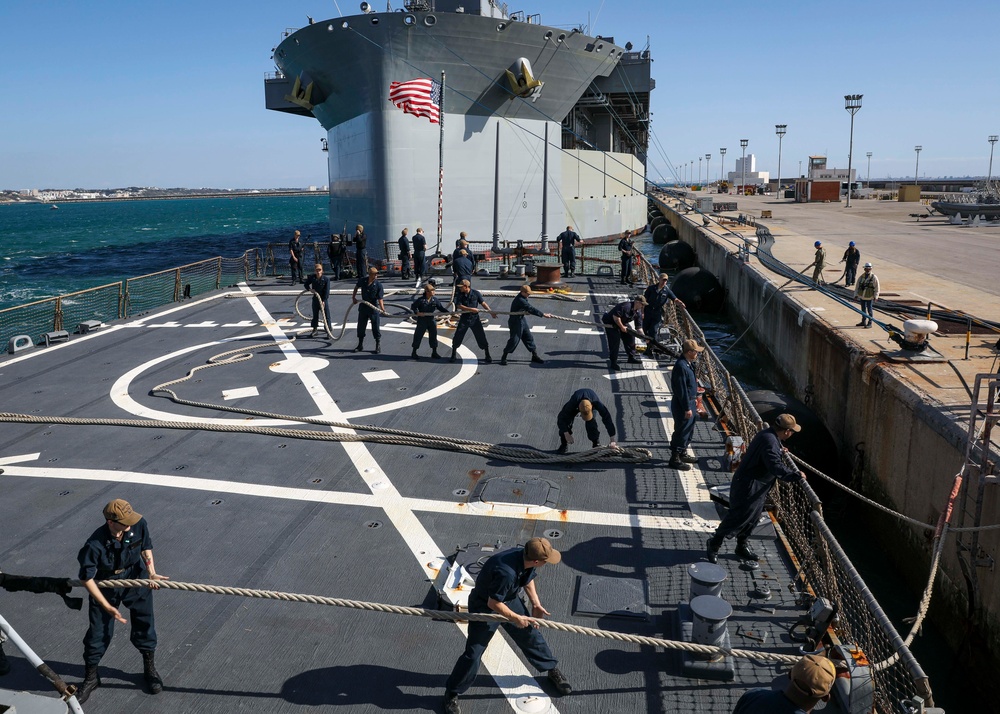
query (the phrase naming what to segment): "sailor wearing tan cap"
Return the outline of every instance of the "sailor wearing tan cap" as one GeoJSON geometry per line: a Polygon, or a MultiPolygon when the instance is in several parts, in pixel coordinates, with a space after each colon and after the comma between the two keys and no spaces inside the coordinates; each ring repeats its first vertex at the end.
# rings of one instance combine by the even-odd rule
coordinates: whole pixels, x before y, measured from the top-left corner
{"type": "Polygon", "coordinates": [[[768,689],[753,689],[746,692],[737,703],[732,714],[779,714],[784,711],[793,714],[811,712],[820,701],[828,701],[837,675],[835,666],[832,661],[820,655],[812,654],[803,657],[794,664],[788,676],[790,680],[782,690],[768,689]]]}
{"type": "Polygon", "coordinates": [[[733,476],[730,493],[729,511],[707,543],[707,559],[713,563],[717,562],[718,552],[724,540],[735,535],[737,539],[736,555],[743,560],[759,560],[746,541],[752,533],[762,512],[769,492],[777,479],[785,481],[796,481],[805,478],[805,474],[786,464],[783,458],[784,448],[781,443],[802,429],[791,414],[781,414],[776,418],[773,426],[758,433],[750,443],[746,453],[733,476]]]}
{"type": "Polygon", "coordinates": [[[167,576],[157,574],[154,565],[151,539],[147,523],[124,499],[115,499],[106,505],[103,512],[106,522],[89,537],[77,556],[80,564],[79,578],[89,593],[89,627],[84,640],[85,679],[78,688],[77,699],[83,704],[101,683],[97,667],[112,640],[115,622],[126,623],[118,608],[123,604],[129,609],[132,619],[130,640],[142,655],[146,682],[152,695],[162,691],[162,681],[155,668],[154,657],[157,641],[154,623],[152,590],[147,588],[100,589],[95,581],[132,579],[168,580],[167,576]]]}
{"type": "Polygon", "coordinates": [[[572,693],[572,686],[557,667],[558,662],[538,628],[530,619],[520,596],[522,589],[532,606],[531,618],[541,619],[550,614],[542,605],[534,582],[540,568],[546,564],[555,564],[561,561],[561,555],[546,538],[532,538],[522,547],[511,548],[490,557],[482,567],[469,598],[469,612],[501,614],[510,622],[469,622],[466,648],[456,663],[447,681],[444,705],[445,714],[461,714],[458,697],[470,688],[476,678],[483,653],[501,624],[528,661],[539,671],[546,673],[548,679],[562,696],[572,693]]]}

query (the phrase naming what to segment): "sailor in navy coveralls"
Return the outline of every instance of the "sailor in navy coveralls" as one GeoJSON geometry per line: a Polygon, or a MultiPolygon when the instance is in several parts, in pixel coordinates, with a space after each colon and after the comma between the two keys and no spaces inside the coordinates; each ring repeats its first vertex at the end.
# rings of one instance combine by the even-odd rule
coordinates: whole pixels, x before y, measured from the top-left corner
{"type": "Polygon", "coordinates": [[[380,325],[380,314],[385,311],[384,304],[384,287],[378,279],[378,270],[371,266],[367,271],[366,277],[361,277],[356,284],[352,294],[352,304],[359,304],[358,294],[361,290],[361,301],[369,304],[360,304],[358,308],[358,321],[357,328],[358,344],[354,352],[362,351],[367,326],[370,320],[375,341],[374,354],[380,354],[380,342],[381,338],[380,325]],[[376,305],[378,309],[374,309],[368,305],[376,305]]]}
{"type": "Polygon", "coordinates": [[[509,339],[503,351],[500,364],[506,366],[508,355],[512,353],[522,340],[532,354],[531,362],[543,365],[544,361],[537,353],[536,346],[525,315],[516,313],[526,313],[540,317],[551,318],[551,314],[542,312],[529,303],[528,299],[532,292],[530,286],[524,284],[520,289],[519,293],[512,302],[508,319],[509,339]]]}
{"type": "Polygon", "coordinates": [[[418,228],[413,239],[413,250],[414,270],[418,280],[424,276],[425,272],[425,264],[424,266],[426,252],[427,242],[422,228],[418,228]]]}
{"type": "Polygon", "coordinates": [[[629,233],[625,232],[619,242],[618,249],[621,254],[621,267],[620,284],[627,284],[631,282],[632,278],[632,263],[634,252],[634,244],[629,233]]]}
{"type": "Polygon", "coordinates": [[[451,362],[457,362],[457,350],[461,345],[467,331],[471,329],[479,347],[484,351],[484,360],[487,364],[492,362],[488,340],[479,313],[480,305],[496,319],[498,315],[490,310],[489,305],[485,302],[481,293],[472,289],[469,279],[465,279],[460,282],[454,297],[455,305],[461,313],[452,342],[453,349],[450,358],[451,362]]]}
{"type": "Polygon", "coordinates": [[[659,327],[663,319],[663,308],[671,301],[682,308],[684,304],[667,285],[669,277],[666,273],[660,273],[658,283],[647,286],[643,295],[647,302],[647,306],[643,310],[642,327],[644,334],[656,340],[659,327]]]}
{"type": "MultiPolygon", "coordinates": [[[[597,394],[593,390],[584,388],[576,391],[562,407],[557,417],[557,424],[561,442],[558,453],[563,454],[567,452],[569,443],[572,443],[572,426],[578,414],[582,416],[587,434],[594,448],[598,448],[600,434],[593,412],[595,408],[600,415],[611,439],[615,440],[616,432],[614,420],[609,410],[599,399],[597,394]]],[[[613,440],[610,445],[615,445],[613,440]]]]}
{"type": "Polygon", "coordinates": [[[117,609],[123,604],[129,609],[132,620],[130,640],[143,656],[145,678],[151,693],[156,694],[162,691],[162,681],[155,669],[154,656],[157,640],[154,624],[152,589],[146,588],[100,589],[94,581],[118,579],[136,579],[167,580],[166,576],[156,574],[153,560],[152,543],[147,523],[141,514],[135,512],[127,501],[117,498],[104,507],[105,523],[90,536],[78,554],[80,566],[79,578],[89,593],[89,627],[84,640],[85,681],[79,687],[77,698],[82,704],[100,684],[98,665],[112,639],[115,620],[125,625],[127,621],[117,609]]]}
{"type": "Polygon", "coordinates": [[[802,429],[791,414],[782,414],[777,417],[774,426],[758,433],[752,440],[733,477],[730,494],[730,509],[707,544],[707,559],[715,564],[723,540],[736,534],[737,540],[736,555],[745,560],[758,560],[757,556],[747,543],[763,510],[769,492],[777,479],[785,481],[797,481],[805,478],[804,473],[788,466],[782,458],[784,449],[781,443],[802,429]]]}
{"type": "Polygon", "coordinates": [[[602,322],[609,327],[606,329],[611,367],[614,371],[619,371],[618,356],[621,343],[625,342],[627,361],[631,363],[641,363],[635,349],[635,338],[626,331],[629,323],[633,323],[636,328],[640,329],[643,308],[646,304],[646,299],[642,296],[638,296],[632,301],[620,303],[602,316],[602,322]]]}
{"type": "Polygon", "coordinates": [[[504,551],[490,557],[482,567],[469,598],[469,613],[495,613],[506,617],[509,622],[470,622],[465,650],[456,663],[447,681],[444,709],[448,714],[460,714],[458,696],[469,689],[477,676],[482,655],[501,624],[510,637],[536,669],[547,674],[548,679],[562,695],[571,694],[572,688],[565,676],[557,668],[557,661],[536,624],[532,623],[520,596],[523,590],[531,605],[531,617],[539,619],[550,614],[542,605],[534,582],[539,568],[547,563],[555,564],[561,561],[561,555],[545,538],[532,538],[525,545],[504,551]]]}
{"type": "Polygon", "coordinates": [[[694,339],[688,339],[682,345],[682,356],[676,360],[671,373],[671,389],[672,397],[670,406],[674,427],[670,444],[672,453],[668,467],[683,470],[690,470],[689,463],[696,463],[698,459],[687,454],[687,448],[692,438],[696,421],[698,384],[694,369],[694,363],[699,353],[705,350],[694,339]]]}
{"type": "Polygon", "coordinates": [[[425,333],[428,334],[428,341],[432,351],[432,358],[436,359],[440,357],[437,351],[437,329],[434,312],[438,312],[448,314],[448,310],[435,295],[436,288],[433,281],[425,285],[423,295],[416,298],[413,302],[411,308],[416,316],[416,328],[413,336],[411,358],[418,359],[417,351],[425,333]]]}

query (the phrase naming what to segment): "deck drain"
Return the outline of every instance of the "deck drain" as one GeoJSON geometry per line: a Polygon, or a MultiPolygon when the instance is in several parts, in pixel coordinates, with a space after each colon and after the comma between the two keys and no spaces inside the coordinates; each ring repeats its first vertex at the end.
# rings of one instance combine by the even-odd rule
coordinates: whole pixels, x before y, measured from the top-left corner
{"type": "Polygon", "coordinates": [[[469,491],[466,489],[456,489],[452,491],[452,495],[463,497],[468,495],[469,491]]]}
{"type": "Polygon", "coordinates": [[[448,407],[447,406],[446,411],[452,412],[457,411],[457,407],[448,407]]]}
{"type": "Polygon", "coordinates": [[[403,392],[408,390],[408,387],[404,387],[406,386],[397,388],[397,391],[399,391],[403,392]]]}
{"type": "Polygon", "coordinates": [[[531,399],[536,398],[536,395],[532,393],[533,394],[526,394],[525,396],[526,398],[531,399]]]}
{"type": "Polygon", "coordinates": [[[425,458],[425,455],[423,454],[416,454],[412,457],[415,459],[421,459],[425,458]]]}
{"type": "Polygon", "coordinates": [[[287,444],[281,444],[277,446],[277,448],[282,449],[287,448],[287,444]]]}
{"type": "Polygon", "coordinates": [[[176,471],[184,470],[186,467],[185,465],[178,465],[180,466],[175,466],[174,469],[176,471]]]}
{"type": "Polygon", "coordinates": [[[323,479],[321,478],[313,478],[315,479],[311,479],[311,483],[316,484],[322,483],[323,479]]]}
{"type": "Polygon", "coordinates": [[[517,433],[511,433],[507,434],[507,437],[513,439],[517,439],[521,438],[521,434],[517,433]]]}
{"type": "Polygon", "coordinates": [[[209,502],[209,505],[216,506],[220,505],[224,502],[223,501],[222,499],[214,499],[209,502]]]}
{"type": "Polygon", "coordinates": [[[592,378],[590,377],[586,377],[582,378],[582,381],[591,381],[592,378]]]}
{"type": "Polygon", "coordinates": [[[73,492],[69,490],[66,490],[59,492],[58,496],[64,496],[72,494],[73,492]]]}
{"type": "Polygon", "coordinates": [[[56,458],[50,458],[46,461],[50,462],[54,462],[58,461],[58,457],[54,457],[56,458]]]}
{"type": "Polygon", "coordinates": [[[382,527],[382,522],[372,520],[374,521],[369,521],[365,522],[364,527],[371,529],[376,529],[382,527]]]}
{"type": "Polygon", "coordinates": [[[153,440],[159,440],[163,438],[163,435],[157,435],[153,437],[153,440]]]}
{"type": "Polygon", "coordinates": [[[543,534],[547,539],[554,540],[562,538],[563,534],[561,530],[555,529],[551,529],[544,532],[543,534]]]}

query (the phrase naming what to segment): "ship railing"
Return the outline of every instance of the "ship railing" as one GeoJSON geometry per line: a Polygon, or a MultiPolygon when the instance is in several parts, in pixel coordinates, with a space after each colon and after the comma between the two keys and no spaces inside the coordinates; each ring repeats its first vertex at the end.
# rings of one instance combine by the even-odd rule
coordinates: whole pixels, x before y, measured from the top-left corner
{"type": "Polygon", "coordinates": [[[263,275],[264,262],[261,250],[253,249],[235,258],[218,257],[167,270],[0,310],[0,344],[7,345],[13,336],[28,335],[35,344],[43,342],[45,334],[60,331],[75,332],[81,323],[89,321],[105,322],[125,318],[190,297],[263,275]]]}
{"type": "MultiPolygon", "coordinates": [[[[930,699],[930,687],[928,678],[866,585],[825,521],[822,502],[808,482],[801,484],[779,482],[772,494],[774,509],[773,513],[797,571],[793,584],[801,592],[828,599],[837,606],[839,615],[835,630],[838,642],[849,643],[861,651],[870,663],[882,663],[870,670],[875,685],[874,712],[900,712],[900,702],[915,696],[930,699]]],[[[678,340],[694,339],[706,348],[695,364],[699,381],[724,415],[720,421],[727,433],[743,437],[745,445],[766,426],[737,380],[733,378],[709,345],[703,332],[685,308],[669,303],[664,309],[664,322],[676,330],[678,340]]],[[[651,267],[644,255],[639,262],[651,267]]]]}

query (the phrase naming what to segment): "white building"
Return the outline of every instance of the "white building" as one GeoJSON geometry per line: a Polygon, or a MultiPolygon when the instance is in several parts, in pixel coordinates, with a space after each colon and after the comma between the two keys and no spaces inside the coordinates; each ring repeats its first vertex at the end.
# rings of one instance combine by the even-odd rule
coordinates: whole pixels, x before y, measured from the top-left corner
{"type": "MultiPolygon", "coordinates": [[[[843,183],[848,182],[848,170],[827,167],[827,157],[823,156],[809,156],[809,165],[807,177],[811,179],[838,179],[843,183]]],[[[852,168],[850,171],[850,180],[853,184],[856,180],[857,169],[852,168]]]]}
{"type": "Polygon", "coordinates": [[[769,183],[769,172],[760,172],[756,171],[755,154],[749,154],[745,158],[741,157],[736,159],[736,170],[727,173],[728,182],[733,185],[740,185],[742,181],[746,180],[746,185],[765,185],[769,183]],[[743,172],[745,166],[746,173],[743,172]]]}

